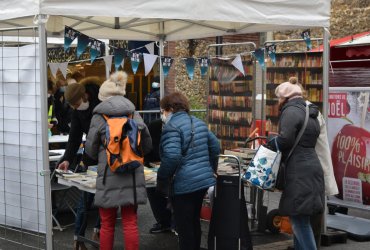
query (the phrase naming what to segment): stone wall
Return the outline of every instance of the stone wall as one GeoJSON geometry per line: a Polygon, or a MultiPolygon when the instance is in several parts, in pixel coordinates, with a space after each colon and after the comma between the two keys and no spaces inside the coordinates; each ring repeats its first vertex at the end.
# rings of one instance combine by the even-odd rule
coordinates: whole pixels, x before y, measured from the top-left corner
{"type": "MultiPolygon", "coordinates": [[[[370,0],[331,0],[331,6],[330,29],[331,39],[335,39],[363,32],[370,31],[370,0]]],[[[283,40],[301,38],[300,34],[304,30],[288,30],[290,31],[275,32],[273,35],[275,40],[283,40]]],[[[302,43],[287,44],[283,47],[280,46],[280,50],[289,51],[295,50],[300,51],[304,50],[305,45],[303,41],[302,43]]],[[[310,29],[312,38],[323,38],[322,28],[313,28],[315,29],[310,29]]],[[[313,42],[313,47],[317,47],[317,43],[313,42]]]]}
{"type": "MultiPolygon", "coordinates": [[[[194,78],[192,81],[188,78],[185,65],[180,58],[183,57],[202,57],[207,56],[207,46],[216,42],[215,38],[208,38],[200,40],[187,40],[167,43],[165,54],[176,58],[176,59],[165,82],[166,86],[166,95],[176,90],[182,92],[191,99],[194,108],[203,107],[206,101],[206,88],[208,84],[207,79],[200,78],[200,69],[196,63],[194,78]]],[[[330,27],[331,39],[334,39],[366,31],[370,31],[370,0],[331,0],[331,14],[330,27]]],[[[259,34],[246,34],[244,35],[227,36],[223,37],[223,43],[230,42],[239,42],[250,41],[255,42],[258,48],[260,38],[259,34]]],[[[275,40],[284,40],[301,38],[300,34],[304,29],[299,30],[292,30],[272,33],[275,40]]],[[[305,42],[300,43],[288,43],[283,46],[277,46],[278,52],[285,51],[304,51],[306,48],[305,42]]],[[[226,47],[222,50],[224,54],[240,53],[246,48],[226,47]]],[[[310,29],[312,38],[322,38],[323,36],[321,27],[310,29]]],[[[313,49],[321,44],[320,43],[312,41],[313,49]]]]}

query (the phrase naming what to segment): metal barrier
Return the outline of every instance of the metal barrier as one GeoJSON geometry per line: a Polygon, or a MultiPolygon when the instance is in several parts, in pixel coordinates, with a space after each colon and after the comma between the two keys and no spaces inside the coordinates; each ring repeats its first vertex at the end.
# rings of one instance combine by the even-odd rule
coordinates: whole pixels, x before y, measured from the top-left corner
{"type": "MultiPolygon", "coordinates": [[[[142,117],[144,121],[148,126],[149,124],[149,123],[155,120],[160,119],[160,110],[141,110],[137,111],[142,117]]],[[[194,109],[189,111],[191,112],[190,113],[200,119],[206,122],[206,109],[194,109]]]]}

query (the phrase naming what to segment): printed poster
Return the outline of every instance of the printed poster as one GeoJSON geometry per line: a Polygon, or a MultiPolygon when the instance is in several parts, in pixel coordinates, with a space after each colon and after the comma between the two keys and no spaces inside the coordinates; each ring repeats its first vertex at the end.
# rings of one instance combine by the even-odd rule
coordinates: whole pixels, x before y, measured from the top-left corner
{"type": "Polygon", "coordinates": [[[332,157],[335,177],[339,188],[339,198],[349,201],[366,205],[370,205],[370,114],[369,97],[370,91],[337,91],[331,90],[329,94],[328,131],[329,143],[331,147],[332,157]]]}

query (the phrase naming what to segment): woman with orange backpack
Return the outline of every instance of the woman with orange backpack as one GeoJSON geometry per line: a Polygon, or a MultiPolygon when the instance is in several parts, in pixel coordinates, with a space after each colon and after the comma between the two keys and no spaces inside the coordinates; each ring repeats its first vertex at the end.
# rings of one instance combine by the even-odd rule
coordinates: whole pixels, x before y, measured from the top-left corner
{"type": "MultiPolygon", "coordinates": [[[[127,74],[121,71],[113,74],[102,85],[99,91],[99,98],[102,102],[95,108],[88,135],[86,140],[85,151],[92,158],[98,160],[98,175],[96,185],[95,204],[99,209],[99,213],[101,218],[100,245],[100,250],[109,250],[113,249],[115,224],[117,213],[117,209],[121,207],[122,225],[124,237],[125,250],[139,250],[139,239],[137,223],[137,205],[146,203],[147,198],[146,193],[143,165],[141,163],[129,170],[125,171],[119,171],[119,168],[124,166],[118,166],[117,159],[121,162],[125,162],[125,157],[120,155],[122,149],[130,136],[126,125],[122,124],[128,124],[138,128],[139,134],[136,146],[140,154],[146,154],[151,150],[152,144],[149,132],[141,117],[135,110],[135,106],[131,101],[124,97],[127,80],[127,74]],[[116,123],[110,119],[122,119],[123,116],[125,118],[119,129],[116,123]],[[111,138],[114,134],[122,132],[122,138],[117,137],[111,138]],[[118,148],[120,152],[113,152],[117,147],[111,146],[115,143],[119,143],[118,148]],[[124,131],[128,133],[123,135],[124,131]]],[[[141,155],[136,158],[140,161],[141,155]]]]}

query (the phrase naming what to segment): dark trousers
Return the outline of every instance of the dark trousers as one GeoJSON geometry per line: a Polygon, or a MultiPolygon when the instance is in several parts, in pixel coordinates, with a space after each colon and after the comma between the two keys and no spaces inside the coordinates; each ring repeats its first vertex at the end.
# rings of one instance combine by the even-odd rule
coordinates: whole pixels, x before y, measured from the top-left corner
{"type": "Polygon", "coordinates": [[[199,250],[201,241],[200,211],[202,206],[203,199],[207,190],[208,189],[203,189],[198,191],[186,194],[180,195],[175,195],[172,202],[177,232],[178,232],[180,250],[199,250]]]}
{"type": "Polygon", "coordinates": [[[314,215],[313,214],[310,218],[310,222],[313,232],[317,249],[320,249],[321,243],[321,233],[322,225],[323,215],[321,212],[320,214],[314,215]]]}
{"type": "MultiPolygon", "coordinates": [[[[89,209],[93,204],[95,194],[85,192],[81,192],[80,200],[79,201],[76,212],[74,235],[76,236],[80,235],[81,236],[85,236],[86,225],[87,221],[84,222],[84,218],[86,215],[88,207],[89,209]],[[85,199],[84,195],[87,195],[87,204],[85,204],[85,199]]],[[[98,214],[98,217],[94,226],[94,228],[100,228],[100,218],[98,214]]]]}
{"type": "Polygon", "coordinates": [[[155,187],[151,188],[147,188],[147,193],[150,205],[154,216],[157,222],[166,227],[170,227],[171,225],[171,218],[172,214],[170,210],[170,209],[167,208],[168,200],[167,198],[157,192],[155,187]]]}

